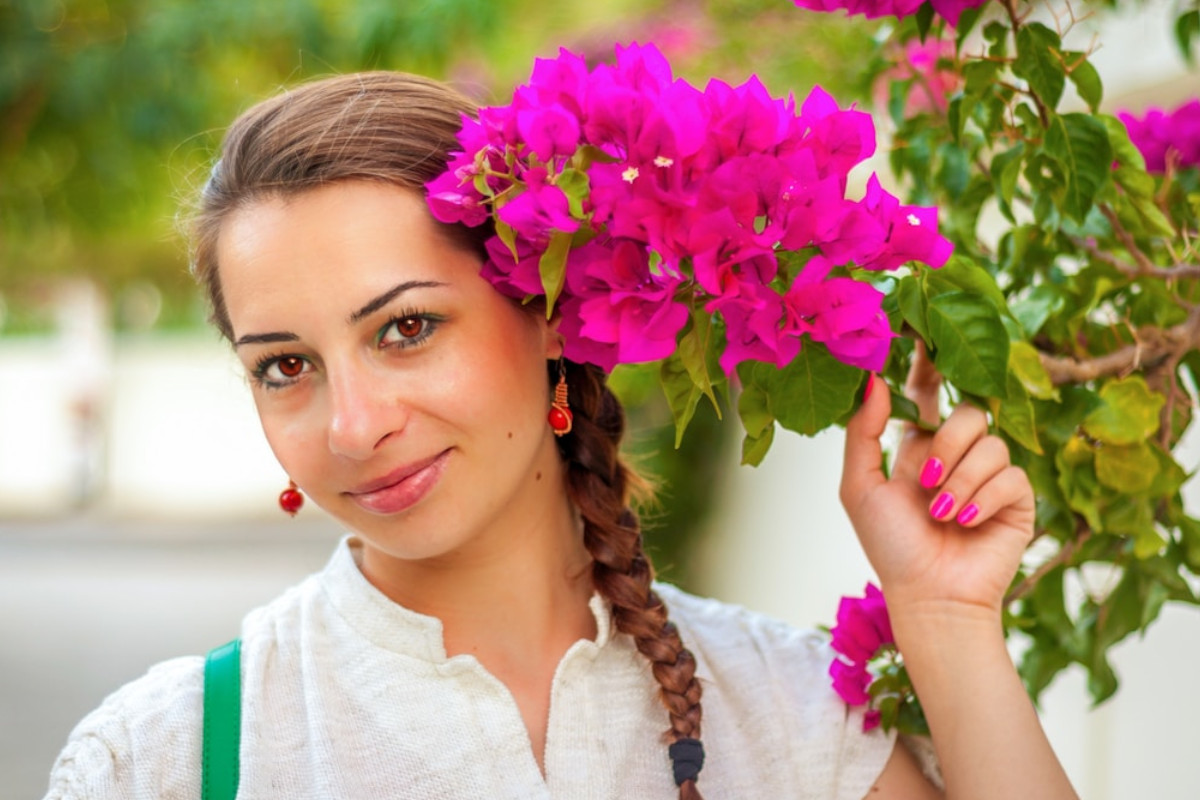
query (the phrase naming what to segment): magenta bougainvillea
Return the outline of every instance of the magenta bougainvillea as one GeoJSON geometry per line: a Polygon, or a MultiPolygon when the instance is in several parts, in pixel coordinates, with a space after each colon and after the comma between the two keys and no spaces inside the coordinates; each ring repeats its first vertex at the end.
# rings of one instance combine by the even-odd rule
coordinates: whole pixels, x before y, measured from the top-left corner
{"type": "Polygon", "coordinates": [[[1168,154],[1173,152],[1178,167],[1200,167],[1200,99],[1185,103],[1172,111],[1155,108],[1150,109],[1139,117],[1127,112],[1119,112],[1118,116],[1126,126],[1131,140],[1143,155],[1148,171],[1161,173],[1166,171],[1168,154]]]}
{"type": "MultiPolygon", "coordinates": [[[[894,637],[884,596],[878,587],[868,582],[863,598],[843,597],[839,604],[836,624],[831,630],[832,648],[840,655],[831,662],[829,670],[834,689],[848,705],[866,705],[872,700],[868,690],[873,680],[869,667],[870,662],[889,646],[894,650],[894,637]]],[[[868,730],[880,724],[880,714],[872,708],[864,717],[864,729],[868,730]]]]}
{"type": "Polygon", "coordinates": [[[428,202],[436,219],[475,226],[491,220],[496,228],[483,274],[501,291],[518,298],[541,295],[560,313],[567,358],[604,367],[662,359],[674,351],[679,333],[695,313],[713,316],[726,337],[719,363],[728,374],[747,358],[784,366],[800,351],[806,335],[846,363],[876,371],[883,366],[892,336],[879,291],[843,268],[886,271],[916,259],[937,268],[948,259],[952,245],[938,233],[936,209],[903,205],[872,177],[861,200],[847,197],[849,171],[875,152],[875,130],[867,113],[841,107],[819,87],[802,102],[773,98],[756,77],[736,86],[714,80],[701,89],[675,77],[658,49],[636,45],[617,49],[615,64],[589,69],[582,58],[564,50],[557,58],[538,60],[529,83],[516,89],[511,105],[481,109],[478,119],[466,118],[446,172],[428,184],[428,202]]]}
{"type": "Polygon", "coordinates": [[[933,10],[953,27],[957,26],[963,11],[983,5],[986,0],[794,0],[796,6],[812,10],[830,12],[844,9],[849,16],[860,15],[870,19],[888,16],[903,18],[916,14],[925,2],[930,2],[933,10]]]}

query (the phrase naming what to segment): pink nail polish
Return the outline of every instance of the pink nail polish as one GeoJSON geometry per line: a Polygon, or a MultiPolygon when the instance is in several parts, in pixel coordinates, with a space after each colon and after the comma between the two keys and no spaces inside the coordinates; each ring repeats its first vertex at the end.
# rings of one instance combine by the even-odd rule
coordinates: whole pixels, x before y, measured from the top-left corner
{"type": "Polygon", "coordinates": [[[940,459],[930,457],[923,465],[919,480],[923,488],[930,489],[937,485],[943,471],[943,465],[940,459]]]}
{"type": "Polygon", "coordinates": [[[971,503],[962,509],[956,519],[957,522],[961,525],[967,525],[977,516],[979,509],[975,503],[971,503]]]}
{"type": "Polygon", "coordinates": [[[939,520],[947,516],[953,507],[955,501],[953,495],[948,492],[941,492],[930,507],[930,513],[932,517],[939,520]]]}

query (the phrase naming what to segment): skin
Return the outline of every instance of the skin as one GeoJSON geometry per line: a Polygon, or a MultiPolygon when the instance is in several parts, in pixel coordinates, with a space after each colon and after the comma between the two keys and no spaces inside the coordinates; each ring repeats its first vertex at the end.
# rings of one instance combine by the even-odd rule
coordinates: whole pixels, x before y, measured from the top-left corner
{"type": "MultiPolygon", "coordinates": [[[[510,689],[524,719],[534,757],[542,766],[553,673],[566,650],[580,638],[594,638],[589,561],[563,483],[563,470],[546,417],[550,401],[545,362],[562,354],[554,324],[518,308],[479,276],[479,257],[443,235],[416,192],[378,183],[344,181],[287,199],[269,198],[241,208],[225,221],[217,247],[221,280],[238,356],[247,369],[264,432],[281,465],[311,499],[360,536],[363,574],[392,600],[442,620],[447,655],[471,654],[510,689]],[[368,492],[403,475],[400,488],[368,492]]],[[[880,439],[891,405],[886,391],[877,391],[849,424],[841,496],[889,600],[894,629],[926,708],[951,797],[1073,797],[1012,668],[1000,631],[1000,601],[1033,529],[1033,491],[988,434],[982,414],[962,407],[932,436],[910,430],[889,480],[880,473],[880,439]],[[967,527],[929,517],[932,494],[945,489],[957,498],[952,514],[971,501],[981,510],[967,527]],[[918,485],[920,466],[931,454],[943,460],[945,471],[935,491],[918,485]]],[[[903,746],[897,746],[869,798],[939,798],[903,746]]],[[[931,419],[936,417],[937,374],[923,362],[908,390],[931,419]]]]}

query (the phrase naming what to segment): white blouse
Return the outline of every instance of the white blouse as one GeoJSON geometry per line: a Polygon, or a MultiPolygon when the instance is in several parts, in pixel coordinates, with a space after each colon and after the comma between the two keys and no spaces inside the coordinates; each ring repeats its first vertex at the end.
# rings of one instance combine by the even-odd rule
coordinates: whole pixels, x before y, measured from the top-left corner
{"type": "MultiPolygon", "coordinates": [[[[247,616],[241,628],[243,709],[239,798],[346,798],[488,798],[492,800],[672,799],[677,796],[663,734],[669,724],[648,665],[627,635],[614,632],[607,604],[597,595],[590,603],[599,628],[595,641],[579,640],[565,653],[553,679],[543,775],[537,766],[521,715],[509,690],[470,655],[446,656],[440,621],[395,604],[371,585],[356,566],[361,543],[347,536],[324,569],[247,616]]],[[[798,798],[862,800],[889,757],[895,738],[878,730],[863,733],[861,713],[846,707],[832,689],[827,671],[831,653],[822,637],[720,602],[694,597],[666,584],[655,586],[697,662],[704,688],[702,736],[707,758],[698,783],[707,800],[798,798]]],[[[52,770],[48,800],[199,800],[203,659],[193,656],[166,661],[116,692],[76,727],[52,770]]]]}

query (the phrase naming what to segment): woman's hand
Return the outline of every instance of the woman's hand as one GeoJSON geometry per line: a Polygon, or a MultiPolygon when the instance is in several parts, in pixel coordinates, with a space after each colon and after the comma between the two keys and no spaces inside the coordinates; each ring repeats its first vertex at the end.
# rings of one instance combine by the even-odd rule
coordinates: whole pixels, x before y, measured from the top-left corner
{"type": "MultiPolygon", "coordinates": [[[[863,547],[880,580],[893,618],[912,613],[928,615],[995,613],[998,622],[1003,599],[1033,533],[1035,513],[1034,495],[1025,472],[1011,464],[1006,444],[1000,438],[988,434],[985,412],[967,404],[959,405],[933,435],[908,422],[889,478],[883,474],[880,441],[892,407],[889,392],[877,378],[866,400],[847,426],[841,498],[863,547]]],[[[916,357],[905,392],[917,404],[922,420],[938,423],[938,391],[941,379],[918,340],[916,357]]]]}

